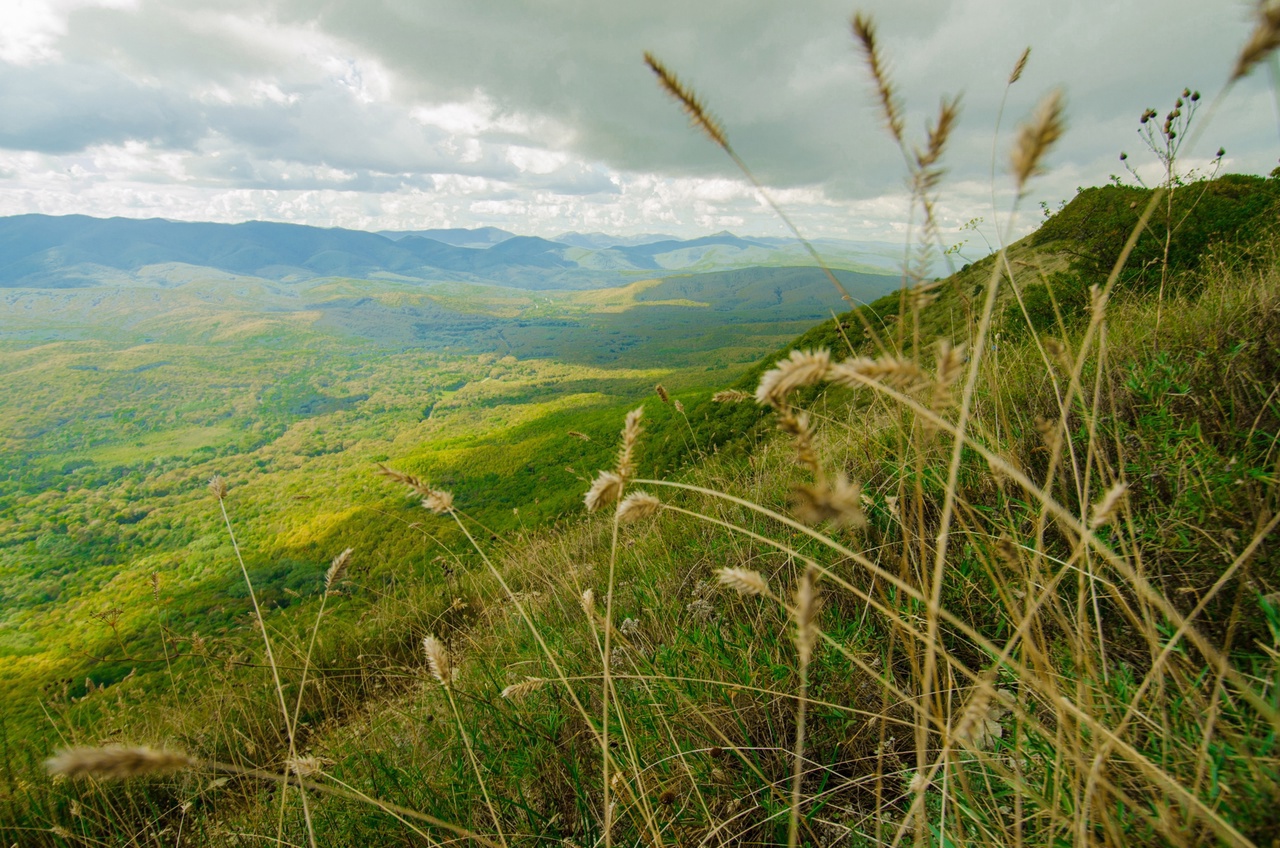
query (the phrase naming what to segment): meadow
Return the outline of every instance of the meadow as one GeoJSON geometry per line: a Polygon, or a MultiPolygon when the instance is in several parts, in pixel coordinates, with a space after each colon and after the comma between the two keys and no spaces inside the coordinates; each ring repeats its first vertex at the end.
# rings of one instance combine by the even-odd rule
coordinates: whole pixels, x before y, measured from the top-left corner
{"type": "MultiPolygon", "coordinates": [[[[261,477],[227,462],[194,468],[185,496],[229,623],[218,639],[164,630],[167,590],[138,579],[127,614],[162,636],[152,675],[47,694],[41,704],[64,749],[42,769],[42,746],[4,736],[5,831],[32,844],[346,844],[790,845],[1271,845],[1280,826],[1280,560],[1273,540],[1280,520],[1280,232],[1280,175],[1194,178],[1176,165],[1201,96],[1187,88],[1150,140],[1167,173],[1161,185],[1087,188],[1031,235],[941,280],[906,269],[897,290],[822,322],[790,327],[783,295],[771,327],[790,332],[774,353],[751,360],[739,346],[708,371],[709,346],[684,361],[671,330],[652,328],[627,345],[623,325],[648,297],[669,317],[717,290],[692,278],[558,307],[593,314],[594,342],[542,369],[550,384],[574,386],[545,409],[502,403],[502,382],[537,403],[540,374],[517,355],[490,350],[441,385],[391,384],[431,406],[399,439],[354,436],[368,419],[330,406],[391,389],[355,380],[288,397],[333,418],[343,446],[288,467],[283,447],[307,444],[305,421],[289,424],[261,477]],[[368,458],[346,501],[336,468],[352,455],[368,458]],[[280,540],[292,533],[308,564],[287,575],[280,540]],[[325,511],[303,509],[267,510],[287,497],[320,501],[325,511]]],[[[946,100],[922,141],[910,140],[873,24],[859,15],[853,28],[891,139],[903,152],[926,251],[938,236],[931,217],[956,104],[946,100]]],[[[1006,167],[1019,199],[1064,131],[1063,101],[1049,93],[1015,131],[1006,167]]],[[[741,161],[693,91],[651,56],[657,80],[713,142],[741,161]]],[[[1232,77],[1240,77],[1277,45],[1280,19],[1264,9],[1232,77]]],[[[136,491],[123,510],[157,502],[136,491]]],[[[504,326],[493,338],[530,339],[504,326]]]]}

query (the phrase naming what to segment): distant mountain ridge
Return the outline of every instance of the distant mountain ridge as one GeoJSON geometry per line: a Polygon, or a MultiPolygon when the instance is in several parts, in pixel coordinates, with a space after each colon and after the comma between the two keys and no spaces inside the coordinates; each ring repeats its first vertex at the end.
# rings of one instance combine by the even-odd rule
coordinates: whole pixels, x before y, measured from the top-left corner
{"type": "MultiPolygon", "coordinates": [[[[514,234],[494,227],[379,233],[259,221],[231,224],[31,214],[0,218],[0,287],[62,288],[98,285],[160,266],[188,266],[285,282],[326,277],[473,282],[529,289],[580,289],[613,287],[653,272],[709,272],[756,266],[783,267],[814,264],[799,246],[782,240],[742,238],[728,232],[687,240],[656,236],[617,239],[617,244],[602,246],[610,238],[602,234],[566,234],[563,241],[514,234]]],[[[832,267],[867,273],[891,273],[896,259],[880,245],[867,250],[851,243],[829,243],[826,260],[832,267]]]]}

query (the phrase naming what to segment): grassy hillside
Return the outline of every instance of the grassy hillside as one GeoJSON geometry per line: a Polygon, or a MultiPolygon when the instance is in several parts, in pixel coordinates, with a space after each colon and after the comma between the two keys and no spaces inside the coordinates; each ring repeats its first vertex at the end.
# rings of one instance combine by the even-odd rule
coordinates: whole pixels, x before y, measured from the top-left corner
{"type": "MultiPolygon", "coordinates": [[[[476,499],[475,517],[494,533],[541,525],[577,510],[579,477],[609,457],[615,416],[662,382],[678,393],[724,381],[839,303],[828,282],[818,296],[813,268],[779,278],[790,302],[781,316],[753,313],[723,299],[720,289],[702,300],[643,297],[664,282],[657,278],[603,291],[537,293],[461,284],[418,285],[341,278],[289,284],[169,266],[140,281],[62,290],[7,289],[0,299],[0,687],[8,733],[48,748],[61,733],[46,711],[48,696],[76,706],[88,694],[126,679],[147,689],[168,688],[167,674],[197,671],[190,645],[208,638],[237,644],[252,632],[236,572],[226,572],[225,528],[206,500],[204,483],[221,473],[237,488],[234,516],[260,603],[284,622],[315,596],[314,571],[347,544],[362,549],[355,570],[371,582],[361,604],[374,602],[384,582],[429,573],[436,553],[424,555],[399,496],[376,485],[369,472],[385,461],[431,476],[476,499]]],[[[894,286],[892,278],[846,277],[871,297],[894,286]]],[[[434,537],[453,549],[466,542],[461,532],[445,527],[434,537]]],[[[671,446],[666,468],[689,462],[688,452],[671,446]]]]}
{"type": "MultiPolygon", "coordinates": [[[[196,769],[119,784],[50,782],[38,765],[53,744],[3,737],[6,828],[33,844],[136,844],[139,833],[196,844],[418,844],[462,835],[487,845],[555,839],[575,844],[787,843],[888,844],[902,834],[932,844],[1266,844],[1279,825],[1280,765],[1276,755],[1280,564],[1277,552],[1280,308],[1273,179],[1205,185],[1205,197],[1247,185],[1256,216],[1210,231],[1195,260],[1172,266],[1164,291],[1140,275],[1107,275],[1103,248],[1132,223],[1113,211],[1152,200],[1149,193],[1086,190],[1035,235],[939,283],[928,281],[816,326],[746,371],[717,403],[699,375],[638,358],[629,371],[490,358],[422,363],[430,381],[379,382],[405,369],[362,367],[356,407],[331,390],[303,397],[283,382],[278,402],[316,413],[324,429],[298,422],[254,454],[263,475],[229,467],[226,498],[192,488],[217,462],[147,485],[182,489],[187,522],[174,564],[227,619],[222,631],[190,633],[166,576],[154,596],[145,569],[135,569],[115,619],[83,605],[46,625],[73,632],[117,659],[95,665],[93,683],[47,688],[42,704],[62,746],[144,742],[199,758],[196,769]],[[425,421],[383,434],[367,404],[402,410],[430,398],[425,421]],[[225,506],[262,613],[260,628],[221,514],[225,506]],[[630,496],[616,511],[596,472],[613,466],[630,496]],[[421,478],[419,491],[371,473],[375,458],[421,478]],[[352,546],[349,570],[326,587],[324,562],[352,546]],[[442,515],[419,505],[441,487],[454,497],[442,515]],[[600,513],[574,515],[595,478],[600,513]],[[288,772],[306,781],[305,795],[271,778],[288,772]],[[636,405],[641,429],[617,434],[636,405]],[[649,389],[659,379],[675,390],[665,401],[649,389]]],[[[162,489],[133,487],[117,501],[115,556],[124,556],[166,501],[162,489]]],[[[691,278],[637,289],[625,297],[692,303],[731,280],[691,278]]],[[[135,381],[164,371],[123,351],[91,361],[135,381]]],[[[73,539],[104,507],[76,512],[51,499],[44,513],[73,539]]],[[[631,301],[593,301],[597,315],[631,315],[631,301]]],[[[732,277],[744,309],[769,292],[732,277]]],[[[46,368],[44,351],[26,353],[26,368],[46,368]]],[[[250,439],[232,424],[220,438],[250,439]]],[[[162,450],[184,450],[177,432],[162,450]]]]}

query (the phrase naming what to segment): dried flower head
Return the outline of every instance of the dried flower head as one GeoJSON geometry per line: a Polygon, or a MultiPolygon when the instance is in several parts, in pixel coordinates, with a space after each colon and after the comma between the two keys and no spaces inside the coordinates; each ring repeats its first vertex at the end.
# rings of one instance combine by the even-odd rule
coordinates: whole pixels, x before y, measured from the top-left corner
{"type": "Polygon", "coordinates": [[[841,474],[832,481],[798,486],[792,491],[792,509],[803,522],[814,525],[829,521],[834,527],[862,527],[866,523],[861,501],[861,487],[841,474]]]}
{"type": "Polygon", "coordinates": [[[588,588],[582,592],[580,599],[580,606],[589,619],[593,619],[595,615],[595,597],[593,589],[588,588]]]}
{"type": "Polygon", "coordinates": [[[433,635],[427,635],[423,641],[423,645],[427,660],[429,673],[445,688],[450,688],[453,677],[453,672],[449,655],[443,643],[433,635]]]}
{"type": "Polygon", "coordinates": [[[656,497],[646,492],[638,491],[630,494],[619,503],[617,510],[617,519],[622,523],[633,523],[649,518],[656,514],[662,506],[661,501],[656,497]]]}
{"type": "Polygon", "coordinates": [[[588,512],[594,512],[601,507],[618,500],[624,488],[624,482],[621,476],[611,471],[601,471],[584,498],[585,504],[588,512]]]}
{"type": "Polygon", "coordinates": [[[722,568],[716,572],[718,581],[723,585],[734,590],[743,595],[752,595],[771,596],[767,581],[757,572],[753,570],[737,568],[722,568]]]}
{"type": "Polygon", "coordinates": [[[209,481],[208,488],[217,499],[221,501],[225,498],[228,490],[228,486],[224,478],[219,475],[214,475],[209,481]]]}
{"type": "Polygon", "coordinates": [[[665,91],[679,102],[690,118],[693,125],[700,129],[712,140],[721,147],[727,150],[729,146],[724,130],[710,114],[693,91],[688,88],[651,53],[645,52],[644,61],[658,78],[665,91]]]}
{"type": "Polygon", "coordinates": [[[353,552],[353,548],[347,548],[335,557],[325,575],[325,592],[328,593],[332,591],[334,586],[343,579],[346,573],[351,556],[353,552]]]}
{"type": "Polygon", "coordinates": [[[627,413],[622,434],[622,442],[615,469],[616,474],[624,481],[628,480],[635,474],[634,453],[642,428],[640,422],[643,415],[643,407],[639,407],[627,413]]]}
{"type": "Polygon", "coordinates": [[[825,378],[830,367],[830,354],[825,348],[812,351],[793,350],[787,359],[779,360],[774,368],[762,375],[755,397],[758,403],[778,408],[785,406],[787,396],[797,388],[818,383],[825,378]]]}
{"type": "Polygon", "coordinates": [[[1061,91],[1055,90],[1042,99],[1028,123],[1022,126],[1011,155],[1011,165],[1019,194],[1023,191],[1028,180],[1034,175],[1040,172],[1043,159],[1049,149],[1062,135],[1065,130],[1063,96],[1061,91]]]}
{"type": "Polygon", "coordinates": [[[179,752],[152,749],[147,747],[129,747],[112,745],[98,748],[80,748],[65,750],[46,761],[45,765],[50,774],[78,778],[121,779],[138,776],[169,773],[194,766],[196,762],[187,755],[179,752]]]}
{"type": "Polygon", "coordinates": [[[673,399],[673,405],[677,412],[682,415],[686,412],[683,404],[679,399],[673,399]]]}

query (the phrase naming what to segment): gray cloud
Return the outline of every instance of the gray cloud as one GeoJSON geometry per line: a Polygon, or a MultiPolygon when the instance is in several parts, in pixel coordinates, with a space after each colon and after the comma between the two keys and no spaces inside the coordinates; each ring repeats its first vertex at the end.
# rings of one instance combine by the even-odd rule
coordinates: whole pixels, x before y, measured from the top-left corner
{"type": "MultiPolygon", "coordinates": [[[[384,193],[453,190],[487,201],[550,210],[532,194],[576,197],[589,204],[630,203],[652,217],[634,226],[664,223],[635,194],[639,175],[658,174],[672,180],[737,178],[731,162],[697,133],[655,84],[639,57],[650,48],[697,89],[723,123],[736,148],[766,182],[780,189],[813,186],[840,210],[807,201],[815,215],[887,213],[903,186],[902,157],[883,132],[848,25],[848,5],[830,0],[785,5],[767,0],[653,0],[647,4],[506,2],[500,6],[455,0],[142,0],[135,9],[80,8],[52,47],[61,58],[21,66],[0,64],[0,147],[62,155],[139,141],[154,155],[179,150],[183,181],[212,189],[384,193]],[[440,182],[451,175],[480,183],[440,182]]],[[[1198,0],[1079,0],[1065,5],[1008,0],[927,0],[910,3],[869,3],[914,135],[919,136],[942,94],[962,93],[964,112],[946,163],[962,197],[982,197],[969,183],[989,185],[994,127],[1010,68],[1025,45],[1034,47],[1024,79],[1010,89],[996,156],[1003,161],[1014,125],[1049,87],[1066,87],[1071,129],[1037,191],[1054,200],[1119,170],[1118,151],[1139,154],[1136,117],[1148,104],[1161,110],[1184,84],[1215,94],[1248,30],[1248,1],[1208,4],[1198,0]]],[[[1250,79],[1219,107],[1203,147],[1227,146],[1233,169],[1266,173],[1276,162],[1276,117],[1265,79],[1250,79]]],[[[670,195],[685,220],[757,215],[759,204],[748,195],[699,200],[685,187],[670,195]]],[[[134,181],[161,182],[177,165],[138,173],[134,181]]]]}
{"type": "Polygon", "coordinates": [[[165,147],[188,148],[205,133],[205,122],[198,110],[192,110],[179,93],[144,86],[113,70],[79,64],[59,64],[26,68],[6,67],[0,75],[0,113],[6,117],[0,123],[0,147],[56,153],[76,152],[92,144],[115,143],[136,140],[158,143],[165,147]]]}

